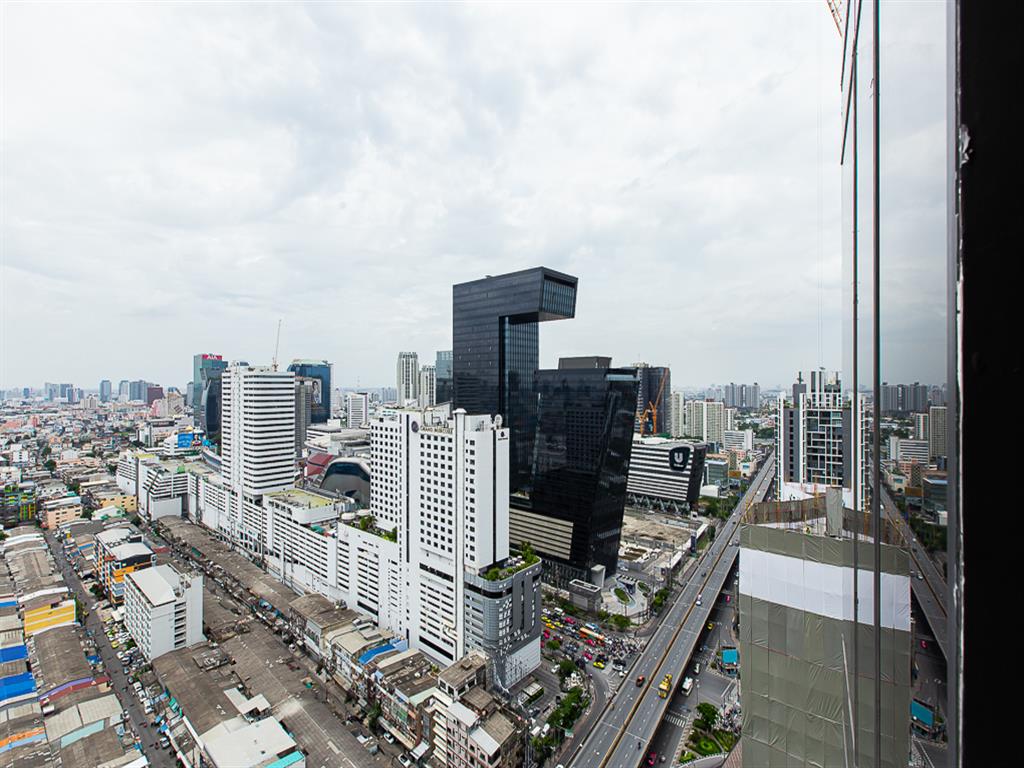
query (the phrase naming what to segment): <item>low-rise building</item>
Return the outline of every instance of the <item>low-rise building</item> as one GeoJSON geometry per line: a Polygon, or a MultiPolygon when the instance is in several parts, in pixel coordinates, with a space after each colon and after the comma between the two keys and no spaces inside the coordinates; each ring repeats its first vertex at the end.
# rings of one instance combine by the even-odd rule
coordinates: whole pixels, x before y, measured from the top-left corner
{"type": "Polygon", "coordinates": [[[54,499],[43,500],[39,514],[42,526],[47,529],[51,530],[68,521],[82,517],[83,509],[81,498],[77,496],[65,496],[54,499]]]}
{"type": "Polygon", "coordinates": [[[181,574],[171,565],[165,564],[126,574],[124,582],[124,622],[127,629],[148,661],[172,651],[191,646],[204,640],[203,629],[203,577],[197,574],[189,575],[181,574]]]}

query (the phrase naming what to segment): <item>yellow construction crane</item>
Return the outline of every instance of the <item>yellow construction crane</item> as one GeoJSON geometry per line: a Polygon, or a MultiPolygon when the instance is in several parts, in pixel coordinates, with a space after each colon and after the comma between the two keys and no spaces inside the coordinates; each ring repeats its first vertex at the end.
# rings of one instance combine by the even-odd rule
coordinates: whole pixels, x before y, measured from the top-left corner
{"type": "Polygon", "coordinates": [[[660,380],[658,393],[653,401],[648,401],[647,405],[641,415],[641,434],[658,434],[658,409],[657,405],[661,400],[662,395],[669,372],[669,367],[665,366],[660,380]],[[651,432],[646,432],[647,417],[649,413],[652,417],[651,432]]]}

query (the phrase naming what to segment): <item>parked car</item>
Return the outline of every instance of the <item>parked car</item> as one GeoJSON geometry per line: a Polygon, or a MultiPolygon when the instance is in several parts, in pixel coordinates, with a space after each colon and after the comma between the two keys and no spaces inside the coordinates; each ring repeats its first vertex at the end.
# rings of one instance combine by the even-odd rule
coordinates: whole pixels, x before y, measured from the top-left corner
{"type": "Polygon", "coordinates": [[[406,768],[408,768],[412,765],[411,761],[404,753],[399,755],[398,759],[400,764],[406,768]]]}

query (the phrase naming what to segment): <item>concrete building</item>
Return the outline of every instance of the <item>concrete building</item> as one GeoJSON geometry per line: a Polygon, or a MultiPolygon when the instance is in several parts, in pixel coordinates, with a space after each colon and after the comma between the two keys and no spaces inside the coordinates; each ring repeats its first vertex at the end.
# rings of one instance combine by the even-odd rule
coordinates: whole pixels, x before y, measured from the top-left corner
{"type": "Polygon", "coordinates": [[[105,379],[100,381],[99,388],[99,401],[105,403],[111,401],[112,389],[112,381],[105,379]]]}
{"type": "Polygon", "coordinates": [[[80,496],[65,496],[41,501],[39,514],[42,526],[47,529],[54,530],[60,525],[71,520],[81,518],[83,511],[82,502],[80,496]]]}
{"type": "Polygon", "coordinates": [[[686,436],[706,443],[712,442],[719,446],[722,444],[725,425],[725,407],[722,402],[710,400],[690,400],[685,402],[684,413],[685,425],[684,429],[686,436]]]}
{"type": "Polygon", "coordinates": [[[894,768],[906,766],[910,752],[911,648],[910,562],[907,552],[898,546],[896,534],[886,523],[881,532],[881,634],[876,639],[873,629],[873,545],[854,538],[867,527],[862,515],[843,508],[840,489],[830,487],[824,496],[804,501],[760,503],[746,513],[740,533],[739,572],[740,652],[743,680],[741,699],[744,716],[742,746],[743,766],[812,766],[857,764],[894,768]],[[870,650],[876,642],[881,645],[881,757],[875,757],[874,662],[870,650]],[[855,748],[850,703],[855,684],[860,689],[855,748]],[[859,609],[855,609],[853,583],[859,586],[859,609]],[[852,567],[856,545],[858,569],[852,567]],[[856,668],[855,648],[862,650],[856,668]]]}
{"type": "Polygon", "coordinates": [[[423,365],[420,369],[419,373],[418,394],[418,404],[420,408],[432,407],[436,402],[436,368],[432,365],[423,365]]]}
{"type": "Polygon", "coordinates": [[[914,421],[914,439],[921,440],[929,440],[929,414],[925,413],[913,413],[914,421]]]}
{"type": "Polygon", "coordinates": [[[127,574],[124,584],[124,624],[148,662],[174,650],[188,647],[205,640],[203,633],[203,575],[183,575],[172,566],[165,564],[127,574]]]}
{"type": "Polygon", "coordinates": [[[146,569],[155,564],[156,557],[152,550],[142,541],[142,534],[136,529],[126,526],[105,529],[95,535],[94,544],[96,577],[111,603],[119,606],[123,602],[124,578],[130,573],[146,569]]]}
{"type": "Polygon", "coordinates": [[[419,372],[418,355],[414,352],[399,352],[396,369],[396,395],[398,407],[403,407],[411,401],[418,401],[419,389],[419,372]]]}
{"type": "Polygon", "coordinates": [[[348,417],[348,427],[362,427],[368,422],[369,414],[369,398],[367,393],[348,393],[346,396],[346,410],[348,417]]]}
{"type": "Polygon", "coordinates": [[[929,440],[913,440],[896,438],[897,444],[897,452],[895,458],[899,462],[905,462],[916,461],[926,465],[930,463],[929,440]]]}
{"type": "Polygon", "coordinates": [[[675,438],[680,437],[684,437],[685,421],[685,399],[683,393],[675,392],[670,395],[670,413],[669,428],[671,436],[675,438]]]}
{"type": "Polygon", "coordinates": [[[535,668],[540,662],[540,562],[510,555],[508,493],[508,430],[502,427],[500,417],[470,416],[459,410],[449,417],[446,407],[427,411],[399,410],[371,422],[373,481],[371,488],[371,517],[352,515],[338,527],[338,587],[347,604],[374,617],[382,626],[407,638],[411,646],[448,665],[473,648],[484,648],[493,657],[496,678],[509,687],[535,668]]]}
{"type": "Polygon", "coordinates": [[[722,447],[727,450],[749,451],[753,450],[753,429],[740,430],[728,429],[723,431],[723,440],[722,447]]]}
{"type": "MultiPolygon", "coordinates": [[[[644,362],[638,362],[633,365],[637,370],[639,383],[638,387],[635,430],[644,435],[652,435],[671,434],[671,410],[670,406],[671,384],[670,368],[659,366],[651,366],[644,362]]],[[[604,367],[610,367],[610,358],[604,367]]]]}

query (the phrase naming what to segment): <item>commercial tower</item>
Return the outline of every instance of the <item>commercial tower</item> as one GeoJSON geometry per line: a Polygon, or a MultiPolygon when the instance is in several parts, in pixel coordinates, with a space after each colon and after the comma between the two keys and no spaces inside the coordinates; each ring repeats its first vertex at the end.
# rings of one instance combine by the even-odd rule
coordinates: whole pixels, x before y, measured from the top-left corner
{"type": "Polygon", "coordinates": [[[288,367],[288,371],[294,372],[296,376],[312,379],[311,423],[318,424],[327,422],[331,415],[331,397],[332,365],[326,360],[313,360],[295,359],[288,367]]]}
{"type": "Polygon", "coordinates": [[[418,355],[414,352],[399,352],[396,368],[396,376],[397,402],[400,407],[405,405],[409,400],[418,401],[419,387],[419,372],[418,355]]]}
{"type": "Polygon", "coordinates": [[[594,566],[610,575],[616,567],[638,385],[635,369],[609,369],[607,358],[564,359],[556,371],[538,371],[538,323],[574,317],[577,279],[543,267],[454,285],[453,292],[454,405],[470,412],[500,414],[510,431],[510,527],[513,546],[529,541],[544,558],[546,577],[562,584],[573,578],[595,579],[594,566]]]}
{"type": "Polygon", "coordinates": [[[367,393],[348,393],[346,396],[346,404],[347,422],[349,427],[361,427],[365,425],[368,419],[369,413],[369,398],[367,393]]]}
{"type": "Polygon", "coordinates": [[[560,364],[559,369],[537,371],[536,392],[538,406],[534,461],[529,483],[513,494],[511,516],[514,542],[531,541],[544,556],[547,579],[563,587],[574,579],[601,583],[616,570],[634,425],[638,378],[635,368],[569,367],[560,364]]]}
{"type": "Polygon", "coordinates": [[[542,267],[453,285],[453,356],[454,406],[470,413],[501,414],[511,434],[510,455],[510,484],[513,491],[526,485],[530,479],[537,410],[533,378],[539,366],[538,323],[574,317],[577,278],[542,267]]]}
{"type": "Polygon", "coordinates": [[[112,384],[110,380],[104,379],[99,383],[99,396],[100,402],[110,402],[112,395],[112,384]]]}

